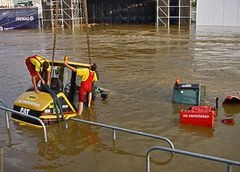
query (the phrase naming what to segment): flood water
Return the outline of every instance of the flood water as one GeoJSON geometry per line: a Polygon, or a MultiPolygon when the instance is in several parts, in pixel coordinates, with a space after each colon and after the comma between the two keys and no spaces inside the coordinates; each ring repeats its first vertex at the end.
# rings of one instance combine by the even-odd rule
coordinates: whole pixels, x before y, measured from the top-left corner
{"type": "MultiPolygon", "coordinates": [[[[83,115],[85,119],[102,123],[167,137],[172,141],[176,148],[199,153],[240,161],[240,111],[238,107],[231,107],[227,113],[220,104],[227,95],[239,96],[240,86],[240,28],[226,27],[220,27],[180,28],[172,27],[170,31],[161,27],[158,33],[153,25],[124,25],[122,26],[96,26],[90,29],[90,40],[92,61],[97,63],[100,75],[100,79],[97,85],[107,90],[109,97],[106,101],[102,101],[99,94],[94,102],[91,109],[84,108],[83,115]],[[219,108],[214,127],[212,128],[180,124],[178,108],[171,103],[172,88],[177,76],[182,82],[201,83],[207,87],[208,105],[215,106],[215,98],[219,97],[219,108]],[[235,125],[226,125],[220,121],[229,116],[234,117],[235,125]]],[[[47,127],[48,143],[44,143],[42,129],[19,125],[11,120],[9,132],[6,128],[4,113],[1,110],[0,123],[0,146],[3,150],[3,169],[10,172],[43,171],[51,172],[76,171],[101,172],[142,172],[146,171],[145,157],[147,149],[153,146],[170,146],[165,142],[126,133],[117,132],[117,140],[113,143],[111,130],[81,123],[69,122],[68,129],[65,129],[63,123],[47,127]]],[[[24,62],[27,56],[38,54],[51,60],[52,38],[51,30],[20,30],[16,31],[0,31],[0,56],[1,60],[0,75],[0,98],[7,102],[8,107],[12,107],[15,99],[24,91],[31,86],[31,80],[24,62]]],[[[176,155],[171,157],[169,153],[158,151],[152,154],[154,158],[151,164],[151,171],[180,172],[193,171],[197,172],[214,171],[226,171],[226,165],[214,162],[176,155]]],[[[62,59],[66,53],[73,61],[88,63],[88,57],[85,33],[81,31],[64,30],[58,33],[56,59],[62,59]]],[[[240,167],[233,167],[233,171],[240,171],[240,167]]]]}

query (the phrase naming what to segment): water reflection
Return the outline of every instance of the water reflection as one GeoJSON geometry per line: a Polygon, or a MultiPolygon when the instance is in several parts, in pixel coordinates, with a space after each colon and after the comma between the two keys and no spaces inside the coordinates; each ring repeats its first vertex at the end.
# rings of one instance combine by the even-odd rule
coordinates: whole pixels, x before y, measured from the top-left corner
{"type": "Polygon", "coordinates": [[[236,105],[223,105],[224,110],[224,114],[226,117],[230,117],[235,115],[239,113],[240,113],[240,105],[238,104],[236,105]]]}
{"type": "Polygon", "coordinates": [[[39,143],[39,155],[44,157],[49,160],[54,160],[64,155],[74,156],[77,155],[89,147],[94,146],[100,143],[101,143],[101,141],[98,135],[98,130],[100,129],[94,128],[93,128],[89,125],[79,125],[78,123],[74,123],[70,125],[68,129],[61,128],[57,127],[52,128],[49,132],[51,134],[49,137],[50,141],[46,144],[42,143],[39,143]]]}
{"type": "Polygon", "coordinates": [[[179,129],[184,130],[181,132],[187,132],[193,135],[195,135],[206,138],[210,138],[214,136],[214,128],[206,127],[199,126],[195,126],[190,124],[180,124],[179,127],[179,129]]]}
{"type": "Polygon", "coordinates": [[[234,104],[230,105],[232,104],[229,105],[225,104],[227,105],[223,105],[224,111],[223,117],[221,121],[223,124],[230,125],[235,125],[236,121],[235,123],[235,118],[237,118],[240,114],[240,108],[239,104],[234,104]]]}
{"type": "MultiPolygon", "coordinates": [[[[115,154],[119,156],[124,156],[138,158],[142,159],[143,162],[146,156],[143,150],[142,154],[136,153],[131,152],[133,151],[128,151],[128,148],[123,149],[117,148],[116,144],[113,140],[112,144],[106,144],[101,138],[100,129],[102,128],[86,124],[72,122],[70,121],[68,125],[68,129],[64,128],[65,124],[60,124],[59,126],[55,127],[48,128],[48,133],[50,133],[49,138],[49,143],[38,142],[38,154],[41,158],[32,169],[39,170],[44,170],[48,171],[55,170],[59,170],[63,165],[61,160],[64,156],[64,159],[68,159],[72,157],[78,157],[81,159],[75,159],[71,160],[71,163],[78,163],[82,160],[80,154],[85,154],[89,151],[95,156],[103,151],[110,152],[115,154]]],[[[173,158],[173,154],[168,153],[166,154],[162,154],[161,159],[157,158],[151,160],[152,163],[156,165],[165,165],[171,162],[173,158]]],[[[84,120],[96,120],[95,116],[85,116],[84,120]]],[[[99,158],[93,160],[96,161],[97,167],[100,163],[101,165],[100,160],[96,160],[99,158]]]]}

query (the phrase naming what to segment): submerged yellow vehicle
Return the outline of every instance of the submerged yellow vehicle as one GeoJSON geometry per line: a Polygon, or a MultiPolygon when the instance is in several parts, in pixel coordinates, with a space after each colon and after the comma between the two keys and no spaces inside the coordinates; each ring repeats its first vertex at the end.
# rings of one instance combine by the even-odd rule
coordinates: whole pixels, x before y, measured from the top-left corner
{"type": "MultiPolygon", "coordinates": [[[[63,61],[56,61],[51,63],[52,69],[51,79],[51,83],[50,87],[52,92],[52,94],[42,91],[39,93],[35,93],[34,89],[28,89],[17,98],[14,103],[13,109],[22,113],[36,117],[42,120],[45,125],[53,124],[68,118],[74,117],[77,115],[76,111],[78,96],[78,92],[81,81],[80,82],[80,77],[77,77],[75,72],[72,72],[71,70],[64,66],[63,61]]],[[[27,117],[25,117],[15,113],[12,113],[12,118],[17,121],[37,126],[42,126],[39,122],[27,117]]],[[[81,63],[73,62],[70,61],[67,63],[76,68],[86,68],[90,65],[81,63]]]]}

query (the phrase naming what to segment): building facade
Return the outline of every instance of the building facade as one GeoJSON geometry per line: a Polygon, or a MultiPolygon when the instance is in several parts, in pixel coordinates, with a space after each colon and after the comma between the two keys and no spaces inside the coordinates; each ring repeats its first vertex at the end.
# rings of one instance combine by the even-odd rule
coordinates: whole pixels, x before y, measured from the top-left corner
{"type": "Polygon", "coordinates": [[[198,0],[197,3],[197,11],[196,24],[199,25],[218,26],[240,26],[240,0],[198,0]]]}

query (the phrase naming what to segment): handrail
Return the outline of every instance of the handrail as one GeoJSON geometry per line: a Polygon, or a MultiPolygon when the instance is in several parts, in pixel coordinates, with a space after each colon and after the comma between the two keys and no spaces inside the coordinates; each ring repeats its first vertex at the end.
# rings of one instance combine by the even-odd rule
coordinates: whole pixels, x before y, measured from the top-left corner
{"type": "Polygon", "coordinates": [[[3,149],[4,148],[0,147],[0,172],[3,172],[3,149]]]}
{"type": "Polygon", "coordinates": [[[93,125],[100,126],[105,128],[112,129],[113,131],[113,139],[115,142],[116,138],[116,130],[120,131],[134,134],[139,135],[140,135],[153,138],[165,141],[169,144],[172,149],[174,149],[174,146],[172,142],[167,138],[160,136],[146,133],[137,131],[124,128],[117,127],[104,124],[90,121],[74,118],[69,118],[66,122],[66,127],[65,125],[66,129],[68,127],[67,125],[67,121],[71,120],[73,121],[85,123],[93,125]]]}
{"type": "Polygon", "coordinates": [[[6,111],[14,113],[27,117],[31,118],[38,121],[42,126],[44,135],[44,139],[46,143],[47,141],[47,133],[45,125],[42,120],[36,117],[25,114],[14,110],[6,107],[0,106],[0,109],[5,110],[6,113],[6,111]]]}
{"type": "MultiPolygon", "coordinates": [[[[9,122],[9,117],[7,111],[5,111],[6,122],[7,128],[8,129],[10,129],[9,122]]],[[[7,108],[6,102],[0,99],[0,104],[1,102],[4,106],[5,107],[7,108]]]]}
{"type": "Polygon", "coordinates": [[[180,154],[194,157],[198,158],[205,159],[218,162],[227,164],[227,171],[230,172],[231,172],[232,168],[232,165],[239,166],[240,166],[240,162],[226,159],[221,158],[207,155],[191,152],[186,151],[182,150],[174,149],[158,146],[155,146],[148,149],[146,156],[146,171],[149,172],[150,172],[150,154],[152,151],[159,150],[180,154]]]}

